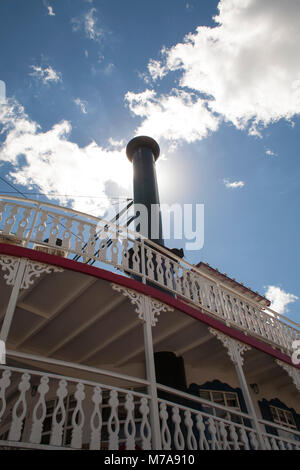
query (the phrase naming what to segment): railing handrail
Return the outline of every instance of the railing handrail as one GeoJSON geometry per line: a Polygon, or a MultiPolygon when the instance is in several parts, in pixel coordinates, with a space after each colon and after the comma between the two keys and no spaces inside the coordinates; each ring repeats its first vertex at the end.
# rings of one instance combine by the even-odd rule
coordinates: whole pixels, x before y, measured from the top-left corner
{"type": "Polygon", "coordinates": [[[273,435],[265,432],[262,432],[262,436],[265,437],[276,440],[283,441],[281,442],[286,442],[294,446],[296,446],[294,445],[300,446],[300,441],[293,441],[288,438],[280,436],[273,435]]]}
{"type": "Polygon", "coordinates": [[[22,374],[27,371],[31,376],[37,376],[41,377],[46,376],[53,379],[58,380],[65,379],[67,382],[82,383],[85,385],[92,386],[92,387],[99,386],[105,389],[112,390],[116,390],[122,393],[128,393],[129,391],[133,394],[139,397],[151,398],[149,394],[137,392],[132,390],[121,388],[123,387],[109,385],[84,379],[68,376],[61,374],[54,374],[50,372],[45,371],[43,372],[26,368],[22,368],[5,365],[1,364],[0,366],[0,370],[7,370],[18,373],[22,374]]]}
{"type": "Polygon", "coordinates": [[[131,376],[103,369],[92,367],[85,365],[81,365],[76,363],[63,361],[56,359],[40,356],[30,354],[11,350],[7,350],[6,353],[7,357],[12,357],[31,360],[32,361],[39,362],[51,365],[55,365],[72,369],[76,369],[81,371],[88,372],[100,375],[107,376],[125,381],[136,383],[147,386],[149,385],[149,381],[131,376]]]}
{"type": "MultiPolygon", "coordinates": [[[[94,216],[83,212],[46,202],[37,201],[13,196],[8,197],[0,196],[0,200],[7,201],[8,204],[10,201],[19,202],[23,202],[33,204],[36,210],[42,206],[62,212],[61,216],[65,216],[68,217],[68,213],[78,216],[87,218],[96,222],[100,222],[115,230],[117,233],[126,234],[127,237],[132,236],[134,240],[141,244],[147,243],[147,246],[151,246],[153,251],[161,255],[165,255],[166,257],[193,274],[197,274],[202,278],[211,282],[215,285],[221,288],[226,292],[230,293],[254,308],[259,310],[261,314],[266,315],[270,318],[273,318],[285,327],[292,328],[298,333],[300,333],[300,325],[292,320],[259,303],[219,281],[218,281],[210,275],[201,271],[194,265],[172,253],[164,247],[159,245],[143,236],[143,235],[120,225],[118,225],[103,218],[94,216]]],[[[164,285],[167,290],[173,291],[173,290],[164,285]]],[[[80,219],[73,219],[78,223],[80,219]]],[[[35,240],[29,240],[25,240],[35,242],[35,240]]],[[[192,299],[189,300],[195,304],[192,299]]]]}

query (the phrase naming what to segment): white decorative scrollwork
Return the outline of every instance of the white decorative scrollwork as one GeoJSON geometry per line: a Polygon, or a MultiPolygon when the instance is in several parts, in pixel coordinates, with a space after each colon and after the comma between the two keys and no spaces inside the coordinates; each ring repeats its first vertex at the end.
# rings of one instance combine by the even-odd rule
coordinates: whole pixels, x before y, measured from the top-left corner
{"type": "Polygon", "coordinates": [[[300,371],[297,369],[291,366],[286,363],[279,360],[276,360],[276,363],[285,370],[292,379],[292,380],[298,391],[300,391],[300,371]]]}
{"type": "Polygon", "coordinates": [[[147,319],[147,311],[149,311],[150,319],[151,326],[155,326],[158,321],[157,316],[162,312],[169,311],[173,311],[173,308],[155,299],[145,295],[141,294],[134,290],[121,286],[117,284],[111,284],[112,288],[117,291],[121,293],[125,296],[129,298],[131,303],[136,306],[135,310],[138,315],[139,319],[146,323],[147,319]]]}
{"type": "Polygon", "coordinates": [[[19,258],[5,255],[1,255],[0,258],[0,265],[3,271],[8,271],[8,273],[3,275],[5,280],[6,280],[6,284],[9,285],[13,285],[14,283],[19,264],[19,258]]]}
{"type": "Polygon", "coordinates": [[[150,300],[151,308],[150,315],[151,325],[154,326],[155,326],[158,321],[157,315],[158,316],[159,316],[161,312],[171,311],[175,310],[173,308],[157,300],[152,298],[147,298],[150,300]]]}
{"type": "MultiPolygon", "coordinates": [[[[20,289],[27,289],[34,281],[34,277],[38,277],[44,273],[59,272],[63,272],[62,268],[38,262],[27,260],[25,270],[20,289]]],[[[18,269],[20,260],[20,258],[6,255],[0,255],[0,265],[3,270],[9,272],[3,276],[6,281],[7,285],[12,285],[14,284],[18,269]]]]}
{"type": "Polygon", "coordinates": [[[29,260],[28,259],[24,274],[21,286],[21,289],[26,289],[31,285],[32,285],[34,281],[33,277],[40,277],[40,275],[46,273],[48,274],[52,272],[63,272],[62,268],[37,262],[29,260]]]}
{"type": "Polygon", "coordinates": [[[111,284],[112,288],[117,291],[121,293],[125,296],[128,297],[131,303],[136,306],[136,310],[135,308],[136,313],[138,313],[138,318],[139,316],[140,320],[145,321],[144,318],[144,309],[145,311],[144,301],[145,295],[141,294],[136,291],[123,287],[117,284],[111,284]]]}
{"type": "Polygon", "coordinates": [[[243,365],[243,360],[244,362],[243,356],[242,356],[244,352],[251,349],[251,347],[247,345],[235,340],[219,331],[209,327],[209,331],[221,341],[223,345],[227,348],[228,354],[231,359],[233,363],[243,365]]]}

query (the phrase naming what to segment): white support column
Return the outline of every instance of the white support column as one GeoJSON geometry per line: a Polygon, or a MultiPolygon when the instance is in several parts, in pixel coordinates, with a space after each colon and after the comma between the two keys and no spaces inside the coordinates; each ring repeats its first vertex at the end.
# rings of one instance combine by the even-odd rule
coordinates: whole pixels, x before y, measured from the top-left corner
{"type": "Polygon", "coordinates": [[[143,326],[144,334],[145,355],[147,380],[149,380],[148,393],[151,397],[150,417],[152,433],[152,448],[155,450],[162,450],[160,424],[159,411],[157,391],[156,380],[153,345],[152,326],[151,320],[152,312],[152,303],[149,297],[144,296],[144,303],[145,321],[143,326]]]}
{"type": "Polygon", "coordinates": [[[14,280],[13,288],[11,293],[8,305],[4,319],[0,334],[0,352],[1,356],[0,361],[1,364],[5,364],[6,360],[5,345],[10,328],[14,314],[24,274],[26,267],[27,260],[24,258],[20,258],[18,266],[14,280]]]}
{"type": "Polygon", "coordinates": [[[212,328],[209,328],[209,331],[221,341],[223,345],[227,348],[228,354],[234,365],[238,378],[243,395],[245,400],[248,413],[253,422],[255,430],[257,433],[260,449],[265,449],[264,442],[261,432],[260,426],[258,421],[253,403],[250,394],[243,370],[243,356],[242,356],[244,352],[251,349],[251,347],[245,344],[241,343],[218,331],[212,328]]]}
{"type": "Polygon", "coordinates": [[[164,311],[173,311],[173,308],[148,296],[139,293],[135,291],[116,284],[112,284],[113,289],[120,292],[129,298],[132,304],[136,306],[135,310],[140,320],[143,321],[144,339],[146,370],[146,378],[149,383],[148,388],[148,393],[151,397],[150,410],[150,415],[152,435],[152,450],[162,450],[160,423],[157,391],[156,378],[154,356],[153,344],[152,327],[154,327],[158,321],[157,316],[164,311]]]}

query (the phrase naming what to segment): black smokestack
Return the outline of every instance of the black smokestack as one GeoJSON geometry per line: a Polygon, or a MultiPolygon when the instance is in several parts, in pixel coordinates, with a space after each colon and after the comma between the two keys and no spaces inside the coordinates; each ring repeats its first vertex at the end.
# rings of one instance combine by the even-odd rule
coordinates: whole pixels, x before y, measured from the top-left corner
{"type": "Polygon", "coordinates": [[[131,140],[127,145],[126,152],[128,159],[133,163],[134,177],[134,196],[135,212],[137,215],[138,205],[144,205],[147,210],[147,218],[148,224],[143,224],[139,221],[144,219],[138,217],[136,221],[136,231],[140,233],[149,239],[163,246],[164,244],[162,231],[162,227],[158,189],[157,183],[155,163],[159,156],[160,152],[159,146],[155,140],[146,136],[139,136],[131,140]]]}

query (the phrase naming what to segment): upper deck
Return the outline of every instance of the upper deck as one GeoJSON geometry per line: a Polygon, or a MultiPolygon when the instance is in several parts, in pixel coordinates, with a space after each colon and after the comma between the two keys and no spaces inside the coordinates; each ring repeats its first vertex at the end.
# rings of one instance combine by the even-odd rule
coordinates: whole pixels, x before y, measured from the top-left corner
{"type": "Polygon", "coordinates": [[[42,251],[111,271],[115,271],[125,276],[132,276],[141,282],[163,290],[171,296],[189,304],[203,313],[215,318],[229,326],[266,343],[290,356],[293,351],[292,342],[300,338],[300,325],[270,309],[266,300],[262,296],[256,295],[251,291],[233,286],[209,270],[194,266],[157,244],[128,229],[100,218],[67,208],[47,203],[14,197],[0,197],[0,242],[12,244],[35,250],[42,251]]]}

